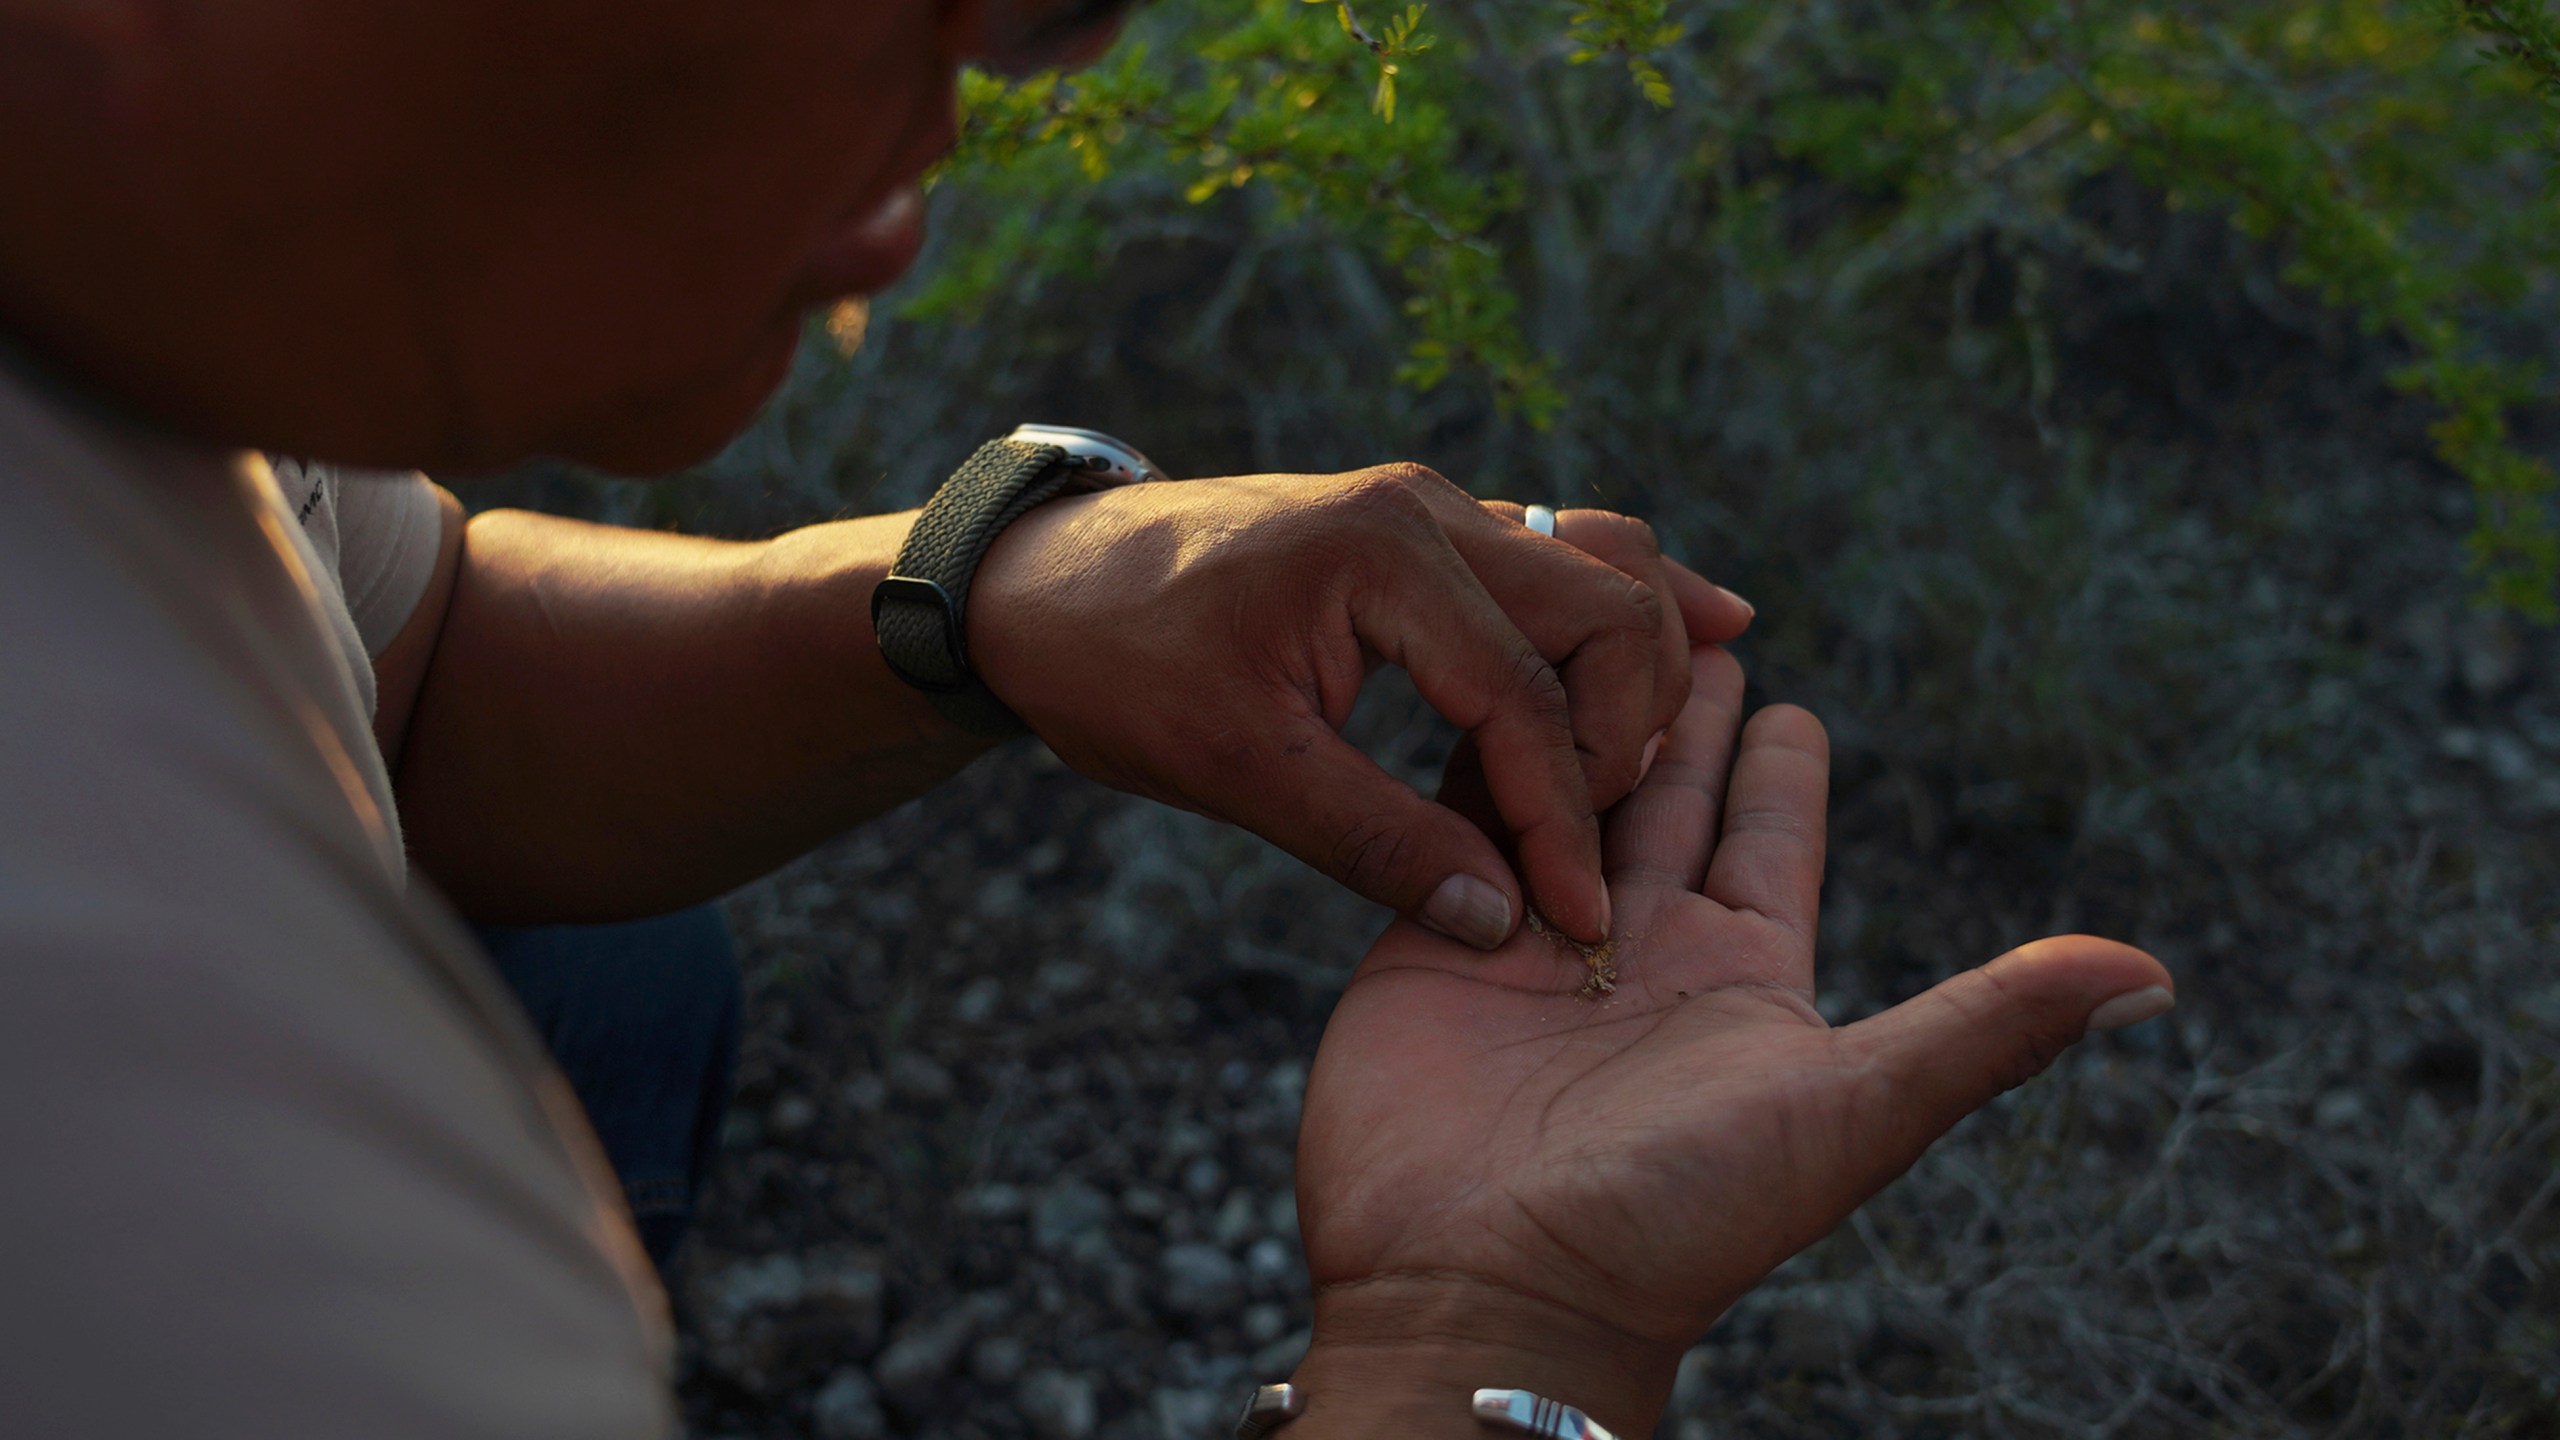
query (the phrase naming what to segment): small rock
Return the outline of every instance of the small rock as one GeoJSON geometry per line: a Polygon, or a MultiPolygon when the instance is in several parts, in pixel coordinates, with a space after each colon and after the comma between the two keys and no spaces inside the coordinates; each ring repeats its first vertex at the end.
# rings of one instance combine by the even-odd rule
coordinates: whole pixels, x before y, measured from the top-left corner
{"type": "Polygon", "coordinates": [[[1276,1383],[1288,1379],[1304,1360],[1312,1341],[1312,1330],[1301,1330],[1267,1343],[1256,1350],[1251,1357],[1250,1366],[1257,1383],[1276,1383]]]}
{"type": "Polygon", "coordinates": [[[1715,1395],[1714,1375],[1717,1356],[1707,1347],[1701,1344],[1684,1354],[1676,1372],[1671,1404],[1674,1413],[1696,1414],[1708,1408],[1715,1395]]]}
{"type": "Polygon", "coordinates": [[[1252,1066],[1246,1061],[1240,1058],[1226,1062],[1219,1070],[1219,1083],[1221,1088],[1231,1093],[1243,1091],[1252,1081],[1252,1066]]]}
{"type": "Polygon", "coordinates": [[[2492,731],[2483,736],[2481,759],[2492,778],[2506,786],[2523,786],[2537,777],[2540,765],[2534,753],[2519,736],[2505,731],[2492,731]]]}
{"type": "Polygon", "coordinates": [[[858,1367],[846,1367],[831,1377],[812,1400],[811,1417],[817,1435],[824,1440],[880,1440],[891,1433],[873,1381],[858,1367]]]}
{"type": "Polygon", "coordinates": [[[993,977],[979,977],[963,989],[953,1004],[953,1016],[963,1024],[984,1025],[996,1015],[1003,999],[1003,985],[993,977]]]}
{"type": "Polygon", "coordinates": [[[1041,841],[1024,854],[1023,869],[1033,877],[1045,877],[1054,873],[1062,866],[1067,856],[1067,848],[1062,841],[1053,837],[1041,841]]]}
{"type": "Polygon", "coordinates": [[[1198,1317],[1218,1316],[1232,1310],[1242,1299],[1243,1279],[1235,1259],[1213,1246],[1193,1243],[1169,1246],[1161,1257],[1165,1280],[1163,1303],[1173,1313],[1198,1317]]]}
{"type": "Polygon", "coordinates": [[[1265,1077],[1265,1090],[1276,1100],[1293,1112],[1301,1107],[1308,1075],[1307,1068],[1302,1062],[1291,1060],[1275,1065],[1265,1077]]]}
{"type": "Polygon", "coordinates": [[[873,1371],[881,1389],[903,1412],[920,1413],[929,1408],[942,1381],[952,1372],[971,1336],[986,1317],[983,1308],[973,1300],[941,1312],[908,1320],[874,1362],[873,1371]]]}
{"type": "Polygon", "coordinates": [[[1125,1264],[1116,1246],[1112,1232],[1106,1225],[1089,1230],[1068,1245],[1064,1254],[1087,1266],[1105,1270],[1125,1264]]]}
{"type": "Polygon", "coordinates": [[[1265,1225],[1270,1234],[1295,1240],[1299,1236],[1297,1202],[1293,1191],[1282,1191],[1272,1196],[1266,1206],[1265,1225]]]}
{"type": "Polygon", "coordinates": [[[861,1114],[875,1114],[886,1106],[889,1096],[889,1088],[885,1080],[877,1074],[865,1073],[847,1080],[841,1088],[840,1095],[849,1108],[861,1114]]]}
{"type": "Polygon", "coordinates": [[[1163,1440],[1198,1440],[1217,1431],[1222,1420],[1228,1419],[1221,1397],[1212,1391],[1169,1388],[1155,1392],[1153,1403],[1159,1433],[1163,1440]]]}
{"type": "Polygon", "coordinates": [[[1035,987],[1045,995],[1054,998],[1066,998],[1082,992],[1091,982],[1092,972],[1088,966],[1072,960],[1053,960],[1039,968],[1034,977],[1035,987]]]}
{"type": "Polygon", "coordinates": [[[767,1123],[771,1133],[778,1136],[791,1136],[806,1130],[816,1120],[818,1113],[816,1104],[806,1096],[795,1093],[787,1093],[777,1098],[769,1111],[767,1123]]]}
{"type": "Polygon", "coordinates": [[[871,1258],[858,1253],[826,1250],[811,1253],[804,1262],[805,1281],[800,1301],[803,1320],[826,1327],[840,1353],[868,1355],[879,1345],[883,1320],[884,1278],[871,1258]]]}
{"type": "Polygon", "coordinates": [[[971,1374],[982,1386],[1000,1388],[1011,1384],[1020,1377],[1027,1362],[1027,1350],[1022,1341],[1009,1336],[991,1336],[979,1341],[971,1352],[970,1363],[971,1374]]]}
{"type": "Polygon", "coordinates": [[[1246,1254],[1246,1270],[1256,1282],[1266,1285],[1276,1285],[1293,1277],[1299,1267],[1293,1245],[1276,1237],[1266,1237],[1255,1242],[1246,1254]]]}
{"type": "Polygon", "coordinates": [[[2518,628],[2502,615],[2474,614],[2463,628],[2458,641],[2457,669],[2464,687],[2475,699],[2493,700],[2517,681],[2522,672],[2526,653],[2518,628]]]}
{"type": "Polygon", "coordinates": [[[959,1197],[959,1208],[965,1213],[980,1219],[1005,1219],[1021,1215],[1027,1207],[1026,1199],[1018,1187],[1002,1183],[993,1183],[973,1187],[959,1197]]]}
{"type": "Polygon", "coordinates": [[[956,1085],[949,1071],[929,1057],[913,1052],[902,1052],[890,1061],[887,1077],[890,1089],[901,1098],[922,1103],[937,1103],[949,1100],[956,1092],[956,1085]]]}
{"type": "Polygon", "coordinates": [[[1265,1345],[1280,1337],[1287,1328],[1287,1313],[1280,1305],[1268,1302],[1260,1302],[1246,1307],[1240,1318],[1240,1327],[1247,1341],[1256,1346],[1265,1345]]]}
{"type": "Polygon", "coordinates": [[[1162,1192],[1146,1186],[1135,1186],[1122,1192],[1119,1203],[1122,1213],[1136,1219],[1151,1222],[1164,1220],[1170,1209],[1170,1200],[1162,1192]]]}
{"type": "Polygon", "coordinates": [[[1028,895],[1022,877],[1009,872],[998,872],[989,878],[978,890],[975,908],[979,913],[990,917],[1005,918],[1020,913],[1028,895]]]}
{"type": "Polygon", "coordinates": [[[797,1304],[806,1292],[807,1278],[798,1256],[785,1252],[758,1257],[729,1266],[710,1281],[710,1308],[721,1317],[732,1320],[758,1310],[782,1308],[797,1304]]]}
{"type": "Polygon", "coordinates": [[[871,886],[860,893],[859,907],[875,929],[892,933],[901,933],[913,925],[919,912],[918,900],[908,890],[894,886],[871,886]]]}
{"type": "Polygon", "coordinates": [[[1241,1188],[1230,1192],[1211,1222],[1210,1232],[1216,1243],[1225,1248],[1234,1248],[1254,1237],[1261,1225],[1261,1216],[1252,1194],[1241,1188]]]}
{"type": "Polygon", "coordinates": [[[1029,1429],[1046,1440],[1085,1440],[1094,1433],[1096,1422],[1096,1396],[1090,1379],[1050,1367],[1026,1374],[1016,1394],[1016,1402],[1029,1429]]]}
{"type": "Polygon", "coordinates": [[[1219,1137],[1217,1132],[1194,1120],[1176,1119],[1165,1126],[1161,1143],[1162,1152],[1171,1159],[1184,1159],[1207,1154],[1217,1147],[1219,1137]]]}
{"type": "Polygon", "coordinates": [[[1226,1185],[1226,1173],[1223,1166],[1213,1157],[1202,1156],[1191,1161],[1183,1173],[1183,1185],[1186,1191],[1197,1199],[1206,1200],[1219,1193],[1226,1185]]]}
{"type": "Polygon", "coordinates": [[[1054,1187],[1041,1196],[1032,1218],[1032,1238],[1036,1247],[1045,1251],[1058,1251],[1085,1235],[1098,1231],[1107,1223],[1115,1208],[1110,1198],[1086,1185],[1070,1181],[1054,1187]]]}

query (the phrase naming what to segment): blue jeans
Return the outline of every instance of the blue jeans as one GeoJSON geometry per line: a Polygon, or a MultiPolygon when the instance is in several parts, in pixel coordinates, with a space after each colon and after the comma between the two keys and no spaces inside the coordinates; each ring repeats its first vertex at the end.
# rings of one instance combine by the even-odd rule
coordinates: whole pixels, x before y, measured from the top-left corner
{"type": "Polygon", "coordinates": [[[708,905],[659,918],[621,924],[516,928],[475,927],[502,975],[518,995],[576,1093],[624,1188],[645,1249],[662,1272],[683,1237],[718,1146],[733,1081],[741,1028],[742,994],[733,943],[720,908],[708,905]]]}

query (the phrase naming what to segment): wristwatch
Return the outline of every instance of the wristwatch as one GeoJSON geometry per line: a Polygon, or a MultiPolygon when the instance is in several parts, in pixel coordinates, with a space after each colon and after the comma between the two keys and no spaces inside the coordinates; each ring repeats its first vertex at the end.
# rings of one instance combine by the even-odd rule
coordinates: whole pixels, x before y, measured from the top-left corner
{"type": "Polygon", "coordinates": [[[940,713],[971,733],[999,738],[1028,733],[1028,727],[982,683],[969,664],[965,624],[970,585],[982,557],[1004,528],[1036,506],[1061,495],[1166,479],[1137,449],[1100,432],[1070,427],[1025,424],[1005,437],[985,443],[936,491],[919,515],[891,570],[871,594],[872,623],[880,652],[894,674],[927,695],[940,713]]]}

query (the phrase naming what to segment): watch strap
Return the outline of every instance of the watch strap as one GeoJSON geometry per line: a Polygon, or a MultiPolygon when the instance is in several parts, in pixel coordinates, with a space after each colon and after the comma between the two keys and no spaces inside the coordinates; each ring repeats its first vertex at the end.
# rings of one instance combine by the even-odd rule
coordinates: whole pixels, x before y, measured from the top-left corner
{"type": "Polygon", "coordinates": [[[935,493],[917,517],[888,577],[873,591],[873,630],[883,657],[901,678],[926,694],[943,716],[970,732],[994,738],[1028,734],[1028,727],[984,685],[968,662],[966,620],[971,584],[984,554],[1005,527],[1031,509],[1065,491],[1076,478],[1061,446],[996,439],[983,444],[935,493]]]}

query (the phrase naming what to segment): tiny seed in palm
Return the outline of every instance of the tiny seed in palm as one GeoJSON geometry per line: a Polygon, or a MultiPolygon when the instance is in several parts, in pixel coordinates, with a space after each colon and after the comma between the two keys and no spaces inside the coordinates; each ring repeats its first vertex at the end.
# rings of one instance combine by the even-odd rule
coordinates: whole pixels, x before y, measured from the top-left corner
{"type": "Polygon", "coordinates": [[[1588,972],[1576,998],[1595,1001],[1614,992],[1618,975],[1614,962],[1614,937],[1597,942],[1582,942],[1555,928],[1532,906],[1525,910],[1525,919],[1531,931],[1574,950],[1582,960],[1588,972]]]}

